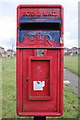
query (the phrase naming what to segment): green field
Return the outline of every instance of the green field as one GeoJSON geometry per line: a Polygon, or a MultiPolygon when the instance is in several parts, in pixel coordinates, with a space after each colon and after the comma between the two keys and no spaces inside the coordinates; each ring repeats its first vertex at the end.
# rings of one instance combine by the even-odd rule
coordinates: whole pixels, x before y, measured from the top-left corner
{"type": "Polygon", "coordinates": [[[76,56],[65,56],[64,58],[64,62],[65,60],[64,65],[65,69],[67,69],[79,76],[80,76],[80,65],[79,58],[80,56],[74,55],[76,56]]]}
{"type": "Polygon", "coordinates": [[[0,59],[0,120],[2,116],[2,59],[0,59]]]}
{"type": "MultiPolygon", "coordinates": [[[[15,58],[3,58],[2,61],[2,118],[21,118],[17,116],[16,113],[16,77],[15,62],[15,58]]],[[[64,115],[58,118],[79,118],[79,116],[78,112],[80,109],[78,105],[78,96],[73,93],[68,87],[69,86],[64,86],[64,115]]],[[[1,92],[1,87],[0,90],[1,92]]],[[[28,119],[29,120],[30,116],[28,119]]],[[[66,57],[65,58],[66,60],[66,57]]]]}

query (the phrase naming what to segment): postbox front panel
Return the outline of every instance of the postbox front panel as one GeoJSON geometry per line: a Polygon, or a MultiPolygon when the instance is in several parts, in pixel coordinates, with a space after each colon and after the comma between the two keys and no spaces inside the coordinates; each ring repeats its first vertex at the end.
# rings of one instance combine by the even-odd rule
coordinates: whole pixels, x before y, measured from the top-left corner
{"type": "Polygon", "coordinates": [[[21,116],[58,116],[62,115],[63,111],[63,19],[61,9],[62,11],[62,7],[58,5],[50,6],[30,6],[23,6],[18,6],[17,27],[17,76],[17,114],[21,116]]]}

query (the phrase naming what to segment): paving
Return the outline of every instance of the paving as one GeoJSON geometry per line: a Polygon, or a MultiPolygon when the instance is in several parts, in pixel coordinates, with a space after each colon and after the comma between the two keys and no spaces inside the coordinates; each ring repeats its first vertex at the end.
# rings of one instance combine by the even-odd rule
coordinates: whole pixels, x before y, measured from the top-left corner
{"type": "Polygon", "coordinates": [[[71,72],[65,69],[64,70],[64,83],[67,84],[69,88],[73,90],[73,92],[80,96],[79,86],[80,84],[79,85],[80,81],[80,77],[79,77],[71,72]]]}

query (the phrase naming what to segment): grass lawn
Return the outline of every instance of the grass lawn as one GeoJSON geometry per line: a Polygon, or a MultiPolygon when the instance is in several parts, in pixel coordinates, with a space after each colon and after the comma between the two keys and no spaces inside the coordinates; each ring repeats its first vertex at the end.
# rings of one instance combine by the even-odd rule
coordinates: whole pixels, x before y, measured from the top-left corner
{"type": "MultiPolygon", "coordinates": [[[[15,58],[9,59],[11,58],[3,58],[2,61],[2,118],[20,118],[20,117],[16,115],[16,82],[15,78],[16,74],[15,71],[16,73],[15,66],[15,58]]],[[[78,105],[78,96],[74,94],[71,90],[69,90],[68,86],[65,86],[64,89],[64,115],[58,118],[78,118],[79,116],[78,112],[80,109],[78,105]]],[[[28,117],[28,120],[30,120],[30,117],[28,117]]]]}
{"type": "Polygon", "coordinates": [[[2,117],[2,59],[0,59],[0,120],[2,117]]]}
{"type": "Polygon", "coordinates": [[[67,69],[79,76],[80,76],[80,65],[79,58],[80,56],[74,55],[76,56],[65,56],[64,59],[65,63],[64,64],[65,69],[67,69]]]}

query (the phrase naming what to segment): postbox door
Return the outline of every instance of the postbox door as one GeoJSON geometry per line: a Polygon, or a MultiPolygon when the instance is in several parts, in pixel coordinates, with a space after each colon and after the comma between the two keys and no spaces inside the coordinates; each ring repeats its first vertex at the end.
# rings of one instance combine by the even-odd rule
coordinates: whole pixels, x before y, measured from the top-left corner
{"type": "Polygon", "coordinates": [[[53,51],[54,50],[50,50],[48,51],[47,49],[47,56],[39,57],[41,56],[35,56],[34,54],[34,50],[32,49],[27,49],[29,50],[24,49],[22,55],[23,55],[22,59],[23,57],[23,65],[22,65],[24,77],[23,75],[23,111],[42,111],[42,108],[44,112],[49,111],[57,111],[57,98],[58,100],[57,93],[57,66],[58,68],[57,63],[57,50],[53,51]]]}
{"type": "Polygon", "coordinates": [[[28,60],[28,79],[29,83],[28,84],[29,96],[29,100],[47,100],[51,99],[52,95],[52,90],[53,84],[52,80],[53,76],[52,71],[52,57],[29,57],[28,60]]]}

